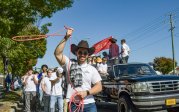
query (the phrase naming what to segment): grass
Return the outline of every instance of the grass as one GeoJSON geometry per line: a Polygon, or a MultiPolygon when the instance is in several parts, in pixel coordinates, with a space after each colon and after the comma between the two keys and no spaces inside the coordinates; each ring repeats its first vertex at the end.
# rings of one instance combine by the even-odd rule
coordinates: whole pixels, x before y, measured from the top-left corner
{"type": "Polygon", "coordinates": [[[20,100],[21,96],[20,95],[20,91],[11,91],[9,92],[4,92],[5,96],[4,98],[0,99],[0,102],[6,102],[7,101],[13,103],[20,100]]]}
{"type": "Polygon", "coordinates": [[[14,91],[6,92],[4,90],[4,97],[0,99],[0,112],[9,112],[9,110],[13,107],[11,106],[15,106],[13,105],[18,101],[20,101],[21,97],[20,93],[22,92],[18,91],[14,91]]]}

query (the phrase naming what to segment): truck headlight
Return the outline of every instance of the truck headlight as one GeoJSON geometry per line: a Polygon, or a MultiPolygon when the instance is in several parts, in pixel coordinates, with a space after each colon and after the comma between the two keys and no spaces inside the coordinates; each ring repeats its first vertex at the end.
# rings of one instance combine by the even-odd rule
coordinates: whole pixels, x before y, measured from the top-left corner
{"type": "Polygon", "coordinates": [[[148,86],[146,82],[141,82],[139,83],[133,83],[135,84],[131,85],[133,93],[134,92],[149,92],[148,86]]]}

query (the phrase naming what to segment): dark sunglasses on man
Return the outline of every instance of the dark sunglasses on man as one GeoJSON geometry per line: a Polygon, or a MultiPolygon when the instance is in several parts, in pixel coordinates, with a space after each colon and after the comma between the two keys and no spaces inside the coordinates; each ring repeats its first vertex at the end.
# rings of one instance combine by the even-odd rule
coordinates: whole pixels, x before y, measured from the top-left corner
{"type": "Polygon", "coordinates": [[[78,55],[84,55],[84,56],[88,55],[88,51],[86,50],[82,51],[78,51],[78,55]]]}

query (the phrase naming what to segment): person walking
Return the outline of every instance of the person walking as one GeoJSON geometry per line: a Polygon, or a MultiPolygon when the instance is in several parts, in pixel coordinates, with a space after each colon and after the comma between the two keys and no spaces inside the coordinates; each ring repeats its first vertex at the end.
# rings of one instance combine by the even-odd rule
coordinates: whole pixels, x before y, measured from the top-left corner
{"type": "Polygon", "coordinates": [[[8,73],[5,79],[6,87],[6,92],[9,92],[10,90],[11,82],[12,82],[10,74],[8,73]]]}
{"type": "Polygon", "coordinates": [[[122,39],[121,42],[121,63],[125,64],[128,63],[129,56],[130,50],[129,46],[126,44],[126,40],[124,39],[122,39]]]}
{"type": "Polygon", "coordinates": [[[36,76],[33,74],[32,75],[33,70],[31,69],[29,69],[26,76],[24,76],[23,85],[24,83],[25,98],[25,112],[30,112],[35,111],[35,106],[36,108],[35,104],[36,98],[36,84],[38,84],[38,80],[36,76]]]}
{"type": "Polygon", "coordinates": [[[50,104],[51,90],[51,83],[50,79],[52,75],[53,70],[49,69],[47,72],[47,77],[44,77],[41,82],[41,86],[43,91],[44,103],[44,112],[51,112],[50,109],[50,104]]]}
{"type": "Polygon", "coordinates": [[[106,61],[107,63],[107,60],[104,56],[102,59],[102,62],[98,68],[98,70],[102,78],[103,79],[107,79],[107,75],[108,75],[107,71],[108,67],[106,61]]]}
{"type": "Polygon", "coordinates": [[[47,72],[48,66],[45,64],[41,66],[41,68],[42,72],[37,76],[38,78],[38,82],[37,89],[38,97],[41,108],[43,107],[43,102],[42,101],[43,97],[43,93],[41,85],[41,80],[42,82],[43,78],[47,76],[47,72]]]}
{"type": "MultiPolygon", "coordinates": [[[[97,112],[95,101],[93,95],[97,94],[98,93],[102,90],[101,78],[100,75],[96,69],[97,68],[95,68],[89,64],[87,64],[87,57],[93,54],[95,49],[92,47],[90,48],[87,41],[82,40],[77,44],[79,45],[72,44],[71,47],[71,51],[77,58],[77,60],[71,60],[66,56],[63,53],[64,48],[67,41],[70,37],[72,35],[73,29],[69,28],[68,28],[65,36],[61,41],[56,48],[54,53],[56,58],[60,65],[65,67],[67,71],[68,72],[66,72],[69,77],[70,80],[68,82],[71,84],[68,84],[67,96],[70,100],[71,101],[72,99],[73,98],[83,99],[84,109],[79,111],[88,112],[97,112]]],[[[73,103],[69,102],[70,105],[68,105],[72,107],[68,108],[73,112],[77,109],[77,104],[76,106],[74,101],[73,103]]]]}
{"type": "Polygon", "coordinates": [[[54,71],[51,78],[50,77],[51,85],[52,86],[51,89],[50,106],[50,112],[55,112],[55,104],[57,103],[58,108],[58,112],[63,112],[64,108],[63,107],[63,97],[62,80],[63,72],[64,74],[63,68],[59,67],[58,67],[55,73],[54,71]]]}

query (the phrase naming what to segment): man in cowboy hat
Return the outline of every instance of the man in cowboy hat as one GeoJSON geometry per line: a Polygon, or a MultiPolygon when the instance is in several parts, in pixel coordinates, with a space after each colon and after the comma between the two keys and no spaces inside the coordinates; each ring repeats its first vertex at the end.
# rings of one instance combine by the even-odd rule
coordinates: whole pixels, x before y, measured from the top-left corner
{"type": "Polygon", "coordinates": [[[111,38],[110,40],[112,44],[110,45],[109,50],[109,58],[111,66],[112,65],[120,63],[119,62],[119,46],[115,43],[118,41],[114,38],[111,38]]]}
{"type": "MultiPolygon", "coordinates": [[[[65,37],[64,37],[56,48],[55,53],[54,53],[57,60],[61,66],[65,67],[67,71],[70,71],[70,74],[69,72],[65,72],[68,74],[70,84],[68,84],[67,99],[71,97],[75,92],[75,90],[77,91],[77,95],[84,99],[84,107],[83,111],[86,112],[97,112],[97,111],[94,98],[93,99],[93,95],[99,93],[102,89],[101,78],[98,72],[94,67],[89,64],[87,64],[87,58],[94,53],[94,48],[92,47],[90,48],[87,41],[82,40],[77,44],[79,45],[72,44],[71,47],[71,51],[77,58],[77,60],[71,60],[66,56],[63,53],[63,52],[66,42],[70,37],[72,35],[73,29],[69,28],[71,29],[67,29],[67,31],[65,37]]],[[[74,111],[75,111],[76,107],[76,105],[72,103],[72,107],[71,110],[74,111]]]]}

